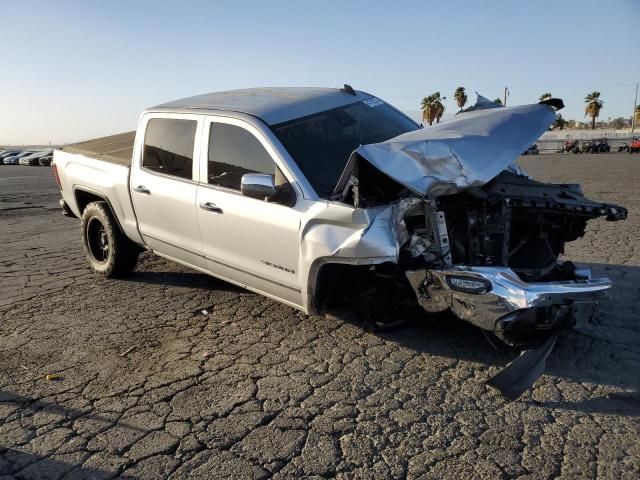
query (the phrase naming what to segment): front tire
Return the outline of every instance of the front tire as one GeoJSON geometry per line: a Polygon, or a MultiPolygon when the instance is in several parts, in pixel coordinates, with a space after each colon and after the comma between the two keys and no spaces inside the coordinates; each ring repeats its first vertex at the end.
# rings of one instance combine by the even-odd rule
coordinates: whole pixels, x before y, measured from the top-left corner
{"type": "Polygon", "coordinates": [[[93,271],[108,278],[124,277],[129,275],[137,263],[140,249],[127,238],[120,230],[106,202],[100,201],[91,203],[84,209],[81,220],[83,245],[86,257],[90,267],[93,271]]]}

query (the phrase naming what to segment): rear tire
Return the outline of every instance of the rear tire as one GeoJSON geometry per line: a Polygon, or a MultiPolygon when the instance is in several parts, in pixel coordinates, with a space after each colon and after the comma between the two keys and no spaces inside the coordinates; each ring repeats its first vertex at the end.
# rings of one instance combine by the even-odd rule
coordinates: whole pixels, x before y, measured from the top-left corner
{"type": "Polygon", "coordinates": [[[137,263],[140,249],[121,232],[106,202],[100,201],[91,203],[84,209],[81,220],[83,245],[86,257],[90,267],[93,271],[108,278],[124,277],[129,275],[137,263]]]}

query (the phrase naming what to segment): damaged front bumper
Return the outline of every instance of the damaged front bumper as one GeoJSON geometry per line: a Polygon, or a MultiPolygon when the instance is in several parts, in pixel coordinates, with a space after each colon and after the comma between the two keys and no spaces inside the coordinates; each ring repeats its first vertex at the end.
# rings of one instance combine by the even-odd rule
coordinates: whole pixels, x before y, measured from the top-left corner
{"type": "Polygon", "coordinates": [[[528,283],[521,280],[514,271],[506,267],[473,267],[459,266],[441,270],[423,270],[407,271],[406,275],[422,307],[429,312],[438,312],[450,310],[461,319],[495,334],[507,343],[516,344],[525,343],[538,335],[586,324],[592,319],[596,312],[598,297],[612,285],[608,278],[592,279],[589,269],[577,270],[577,280],[528,283]]]}

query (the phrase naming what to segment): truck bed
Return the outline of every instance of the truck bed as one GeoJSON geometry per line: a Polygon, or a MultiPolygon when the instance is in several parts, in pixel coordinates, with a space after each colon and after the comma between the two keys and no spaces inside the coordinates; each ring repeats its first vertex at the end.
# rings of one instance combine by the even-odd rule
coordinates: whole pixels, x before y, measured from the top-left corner
{"type": "Polygon", "coordinates": [[[128,167],[130,166],[134,147],[135,131],[123,133],[89,140],[73,144],[66,145],[60,149],[69,153],[81,154],[87,157],[128,167]]]}

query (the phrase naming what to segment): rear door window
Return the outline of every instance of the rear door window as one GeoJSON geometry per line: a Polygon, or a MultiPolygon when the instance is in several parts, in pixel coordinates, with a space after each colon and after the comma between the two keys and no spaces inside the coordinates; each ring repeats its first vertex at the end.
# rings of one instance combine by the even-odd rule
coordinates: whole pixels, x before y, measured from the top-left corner
{"type": "Polygon", "coordinates": [[[209,138],[207,179],[209,184],[216,185],[236,190],[240,190],[242,176],[247,173],[263,173],[272,175],[276,174],[276,166],[271,156],[257,138],[249,131],[239,126],[223,123],[212,123],[209,138]]]}
{"type": "Polygon", "coordinates": [[[156,172],[191,180],[193,169],[194,145],[197,121],[193,120],[162,118],[154,118],[149,121],[146,130],[142,166],[147,169],[156,172]]]}

